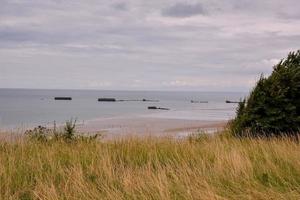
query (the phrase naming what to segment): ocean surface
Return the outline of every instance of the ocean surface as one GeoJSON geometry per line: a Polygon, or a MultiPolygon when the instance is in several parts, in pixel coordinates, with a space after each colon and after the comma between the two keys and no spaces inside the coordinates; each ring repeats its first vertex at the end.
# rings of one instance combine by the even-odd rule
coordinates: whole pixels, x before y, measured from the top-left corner
{"type": "Polygon", "coordinates": [[[227,120],[234,117],[237,104],[231,104],[225,103],[225,100],[239,101],[241,98],[245,97],[246,93],[236,92],[177,92],[155,91],[106,91],[84,90],[43,90],[21,89],[0,89],[0,129],[25,128],[40,125],[51,125],[55,122],[59,124],[71,119],[77,119],[78,123],[99,118],[109,118],[132,117],[136,116],[178,119],[182,119],[205,120],[209,121],[214,120],[227,120]],[[157,100],[160,102],[127,101],[113,102],[97,102],[100,97],[111,97],[120,100],[140,100],[144,99],[157,100]],[[72,101],[58,101],[53,98],[57,96],[68,96],[72,97],[72,101]],[[169,108],[170,110],[165,111],[161,110],[148,110],[147,106],[153,106],[169,108]],[[191,100],[198,101],[208,101],[208,103],[191,103],[191,100]]]}

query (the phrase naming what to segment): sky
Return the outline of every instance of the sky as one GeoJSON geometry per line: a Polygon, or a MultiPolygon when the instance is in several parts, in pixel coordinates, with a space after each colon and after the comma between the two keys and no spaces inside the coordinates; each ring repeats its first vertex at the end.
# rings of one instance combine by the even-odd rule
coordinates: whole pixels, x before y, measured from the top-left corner
{"type": "Polygon", "coordinates": [[[89,89],[122,90],[186,90],[209,91],[247,91],[251,89],[261,74],[269,75],[276,64],[290,52],[300,49],[300,0],[200,0],[196,1],[180,0],[34,0],[0,0],[0,88],[34,88],[57,89],[89,89]]]}

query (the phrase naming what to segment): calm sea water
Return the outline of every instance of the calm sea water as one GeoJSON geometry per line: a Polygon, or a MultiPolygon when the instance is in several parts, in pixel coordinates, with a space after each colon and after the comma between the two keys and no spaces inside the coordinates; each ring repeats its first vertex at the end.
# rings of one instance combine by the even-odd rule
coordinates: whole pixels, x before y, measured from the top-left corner
{"type": "Polygon", "coordinates": [[[14,128],[41,125],[48,125],[54,122],[61,123],[72,118],[76,118],[80,121],[101,118],[129,117],[136,116],[143,116],[167,118],[207,120],[226,120],[232,118],[235,114],[236,104],[226,104],[225,99],[237,101],[245,96],[245,93],[229,92],[174,92],[140,91],[102,91],[80,90],[40,90],[18,89],[0,89],[0,129],[14,128]],[[139,99],[150,99],[159,100],[159,102],[137,102],[133,101],[123,102],[98,102],[97,99],[101,97],[112,97],[118,99],[128,100],[139,99]],[[71,101],[55,101],[54,96],[69,96],[74,99],[71,101]],[[147,106],[154,106],[170,108],[170,111],[148,110],[147,106]],[[190,100],[205,101],[209,103],[191,103],[190,100]]]}

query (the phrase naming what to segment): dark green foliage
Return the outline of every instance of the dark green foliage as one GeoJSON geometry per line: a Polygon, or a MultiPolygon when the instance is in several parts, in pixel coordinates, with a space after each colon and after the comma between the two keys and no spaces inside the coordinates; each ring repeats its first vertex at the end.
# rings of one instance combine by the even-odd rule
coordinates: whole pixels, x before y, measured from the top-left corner
{"type": "Polygon", "coordinates": [[[63,137],[68,140],[70,140],[74,138],[76,124],[76,120],[73,121],[72,119],[68,121],[66,121],[66,124],[64,128],[64,132],[63,137]]]}
{"type": "Polygon", "coordinates": [[[271,75],[267,78],[261,76],[255,87],[247,99],[240,103],[237,112],[236,118],[232,121],[231,126],[234,133],[239,136],[266,136],[287,134],[288,135],[294,135],[299,131],[300,125],[300,49],[296,52],[291,52],[288,57],[275,66],[271,75]]]}

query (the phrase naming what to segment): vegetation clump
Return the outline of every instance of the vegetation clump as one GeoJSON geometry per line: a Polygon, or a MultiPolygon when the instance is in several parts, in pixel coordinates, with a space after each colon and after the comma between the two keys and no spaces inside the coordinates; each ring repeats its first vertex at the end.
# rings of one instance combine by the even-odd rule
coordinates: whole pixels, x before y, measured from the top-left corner
{"type": "Polygon", "coordinates": [[[51,135],[52,131],[52,130],[47,128],[43,126],[38,126],[33,129],[25,131],[25,135],[33,139],[33,138],[39,141],[47,141],[48,137],[47,136],[51,135]]]}
{"type": "Polygon", "coordinates": [[[239,105],[236,118],[231,122],[231,127],[235,135],[240,136],[279,136],[286,135],[293,136],[297,135],[300,127],[300,49],[296,52],[291,52],[286,59],[281,60],[279,64],[275,65],[272,74],[268,77],[261,76],[255,87],[248,97],[243,101],[239,105]]]}
{"type": "Polygon", "coordinates": [[[65,125],[62,130],[58,131],[56,130],[56,126],[55,124],[53,129],[52,129],[41,126],[39,126],[31,130],[26,130],[25,134],[29,139],[41,142],[46,142],[60,140],[67,142],[75,141],[80,140],[94,140],[98,138],[99,138],[100,134],[85,136],[81,134],[76,134],[76,120],[70,119],[72,120],[66,121],[65,125]]]}

